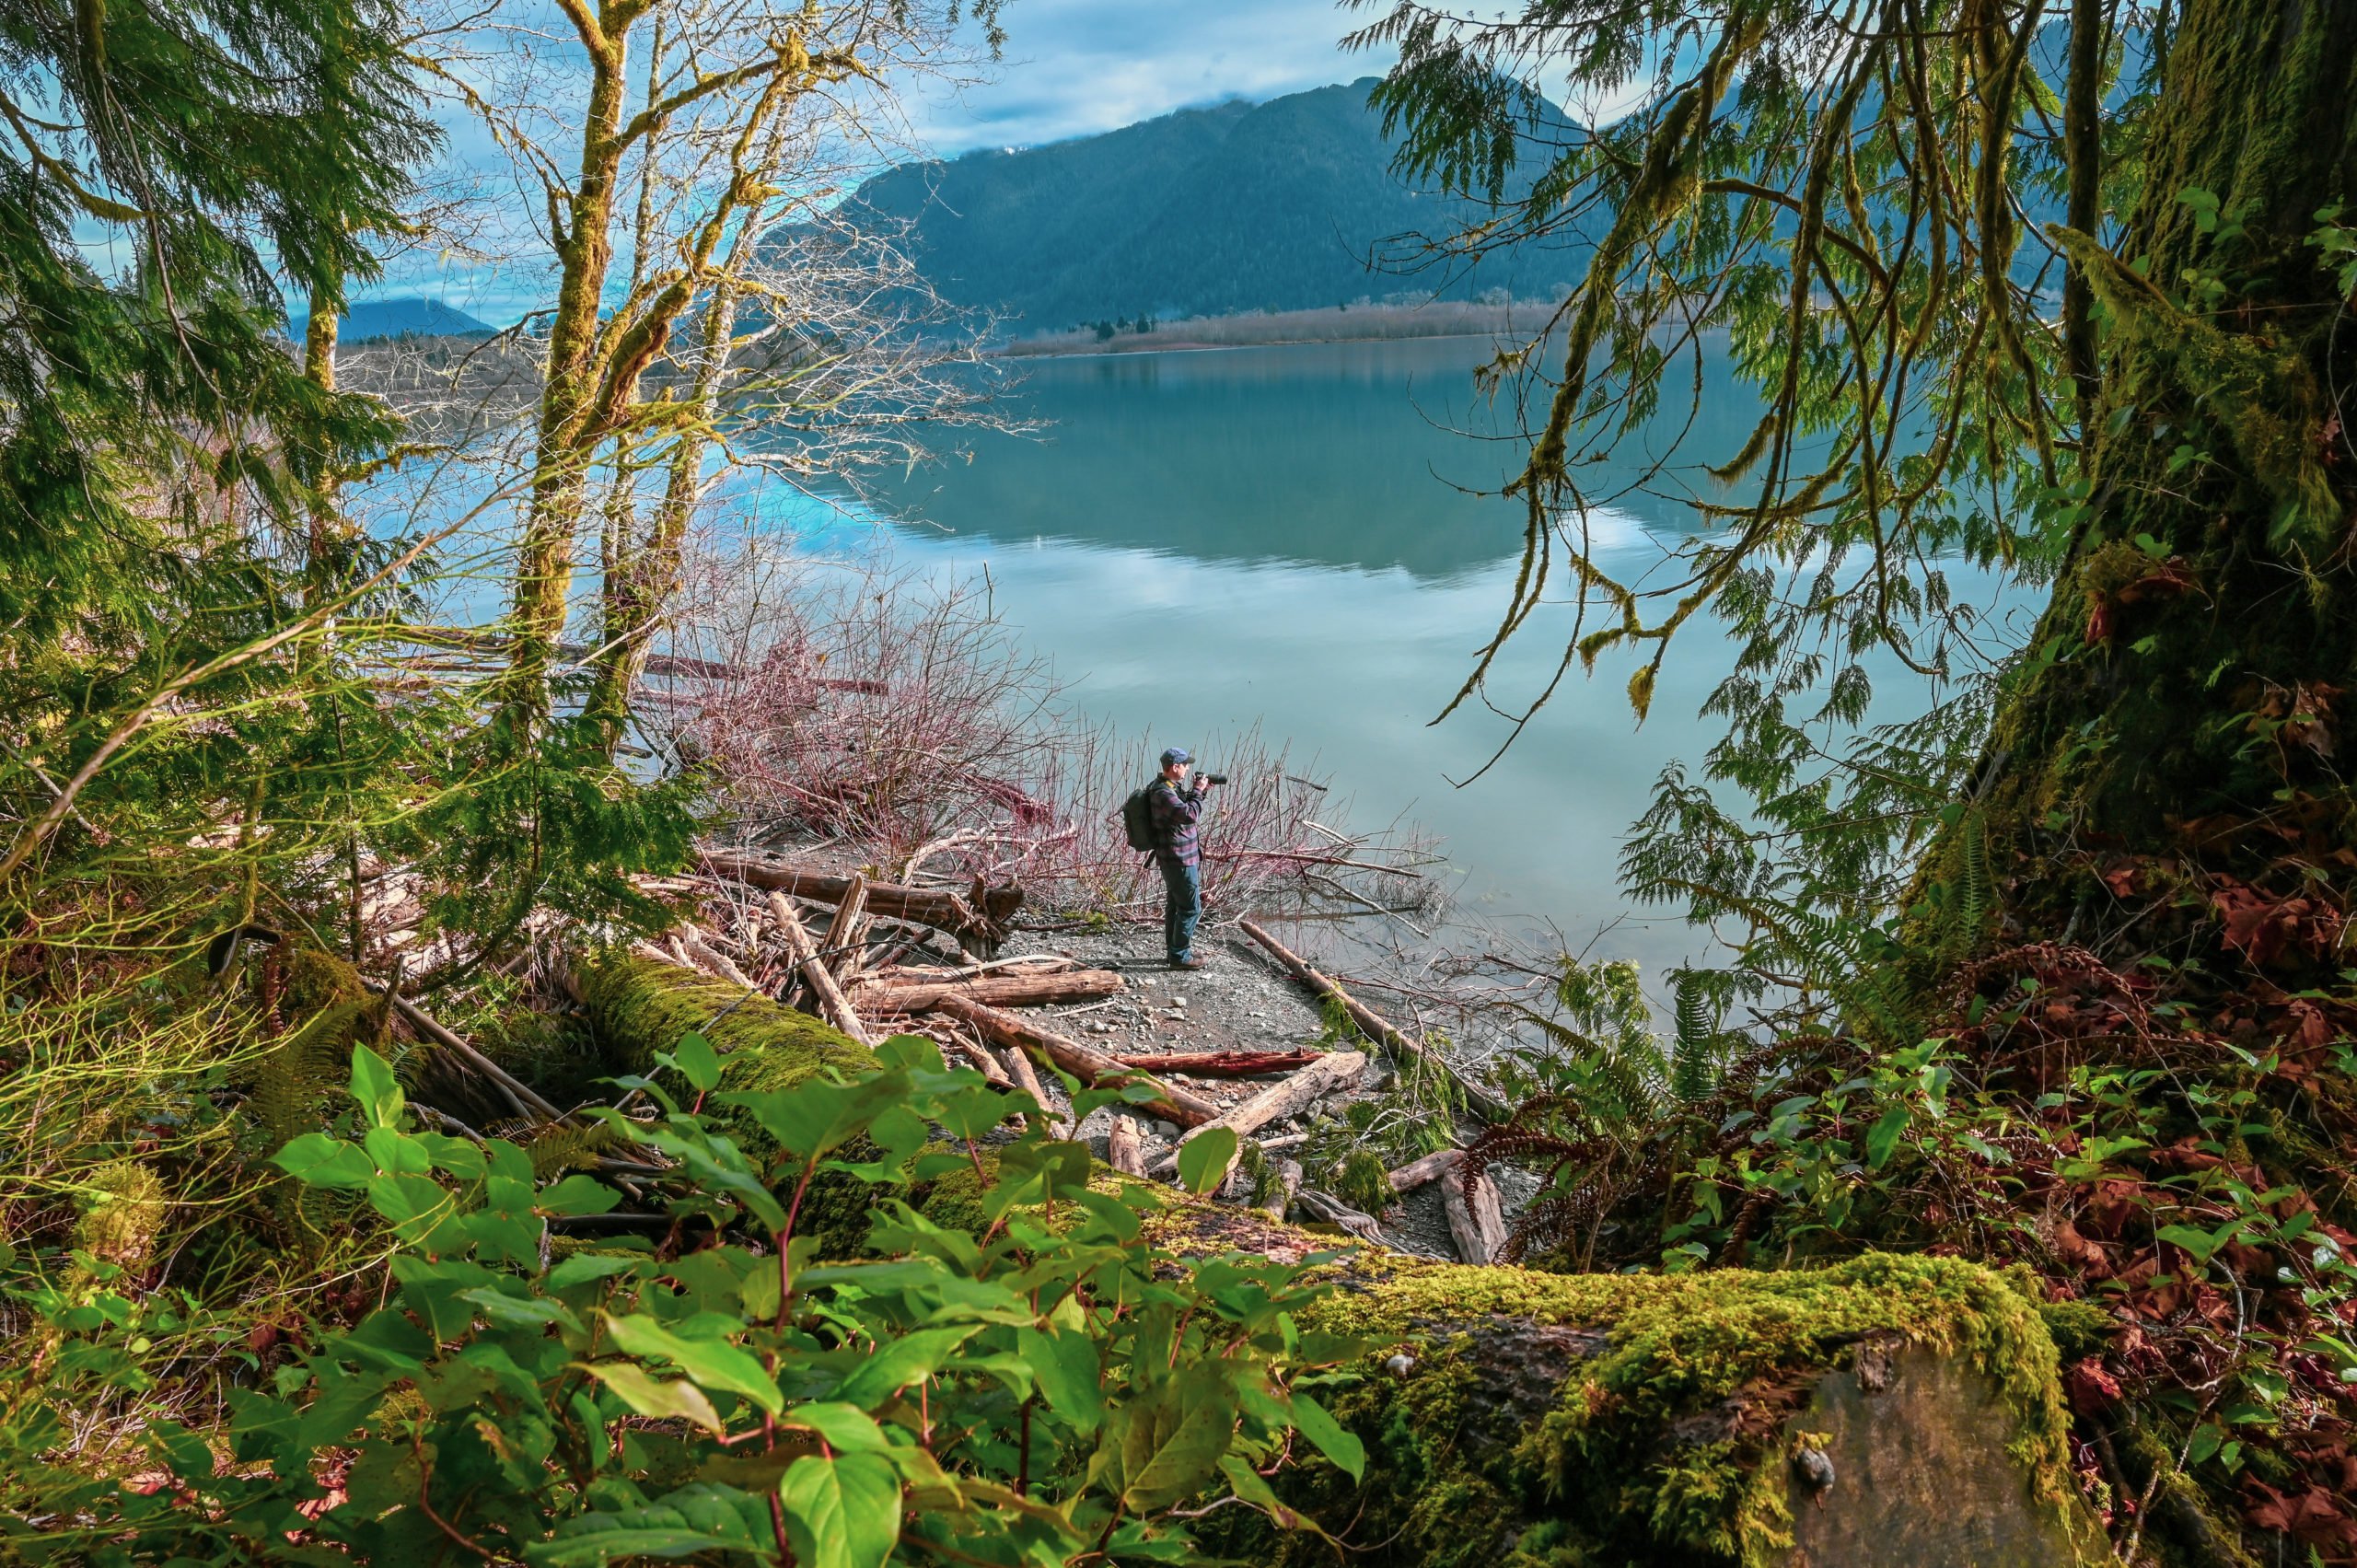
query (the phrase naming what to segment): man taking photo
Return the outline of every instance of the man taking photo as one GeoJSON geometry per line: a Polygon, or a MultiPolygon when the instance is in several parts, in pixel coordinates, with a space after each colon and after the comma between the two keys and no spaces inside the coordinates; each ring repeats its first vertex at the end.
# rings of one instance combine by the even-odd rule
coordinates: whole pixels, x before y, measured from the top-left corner
{"type": "Polygon", "coordinates": [[[1161,754],[1161,773],[1147,793],[1157,859],[1166,885],[1166,947],[1170,968],[1193,971],[1205,968],[1205,961],[1191,953],[1192,939],[1202,914],[1200,851],[1197,828],[1211,778],[1190,786],[1189,777],[1194,760],[1187,749],[1174,746],[1161,754]]]}

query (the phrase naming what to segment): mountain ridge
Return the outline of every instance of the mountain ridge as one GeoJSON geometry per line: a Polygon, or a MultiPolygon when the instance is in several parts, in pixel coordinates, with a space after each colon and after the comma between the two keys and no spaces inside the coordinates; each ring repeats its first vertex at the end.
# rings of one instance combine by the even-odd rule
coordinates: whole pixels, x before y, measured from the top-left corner
{"type": "Polygon", "coordinates": [[[1581,266],[1561,245],[1526,245],[1442,275],[1372,268],[1368,260],[1404,234],[1451,231],[1478,215],[1471,203],[1412,190],[1391,172],[1394,146],[1366,100],[1373,77],[1251,103],[1237,99],[1185,110],[1092,136],[901,166],[866,180],[851,200],[884,224],[905,226],[911,257],[948,304],[1004,316],[1016,332],[1060,331],[1085,321],[1146,315],[1164,318],[1325,308],[1398,293],[1467,299],[1496,288],[1530,297],[1573,281],[1581,266]]]}

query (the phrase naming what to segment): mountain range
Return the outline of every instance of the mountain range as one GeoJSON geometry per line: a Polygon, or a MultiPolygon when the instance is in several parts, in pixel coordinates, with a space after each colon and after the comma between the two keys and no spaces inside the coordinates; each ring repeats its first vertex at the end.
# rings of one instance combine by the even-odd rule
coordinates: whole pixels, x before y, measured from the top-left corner
{"type": "Polygon", "coordinates": [[[1466,203],[1413,190],[1391,171],[1394,146],[1367,101],[1372,78],[1250,104],[1239,101],[1186,110],[1108,133],[1036,147],[976,151],[952,160],[904,165],[865,181],[853,201],[888,220],[908,225],[911,256],[948,303],[1003,314],[1015,333],[1063,331],[1084,321],[1144,314],[1161,318],[1325,308],[1393,295],[1465,298],[1503,287],[1517,297],[1541,296],[1580,274],[1584,258],[1560,242],[1491,257],[1470,271],[1370,267],[1370,259],[1402,253],[1401,237],[1450,231],[1472,214],[1466,203]]]}
{"type": "MultiPolygon", "coordinates": [[[[1491,255],[1479,263],[1417,266],[1418,235],[1446,235],[1480,215],[1469,203],[1413,189],[1391,170],[1396,145],[1367,102],[1373,77],[1252,103],[1237,100],[1186,110],[1106,133],[1034,147],[988,150],[894,168],[864,182],[851,206],[905,234],[909,252],[946,303],[999,316],[1009,336],[1061,331],[1087,321],[1329,308],[1367,299],[1469,299],[1501,288],[1515,298],[1543,297],[1580,275],[1585,257],[1562,238],[1491,255]]],[[[342,319],[340,340],[348,344],[397,337],[483,337],[493,328],[436,299],[408,297],[354,304],[342,319]]]]}

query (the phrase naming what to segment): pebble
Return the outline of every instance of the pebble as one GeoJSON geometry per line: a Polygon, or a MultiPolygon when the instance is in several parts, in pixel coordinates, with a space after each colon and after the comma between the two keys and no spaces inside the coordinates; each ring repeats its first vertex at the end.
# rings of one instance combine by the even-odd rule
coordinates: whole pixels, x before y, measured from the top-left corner
{"type": "Polygon", "coordinates": [[[1167,1121],[1156,1120],[1150,1124],[1155,1135],[1166,1140],[1175,1140],[1178,1135],[1180,1130],[1176,1123],[1167,1121]]]}

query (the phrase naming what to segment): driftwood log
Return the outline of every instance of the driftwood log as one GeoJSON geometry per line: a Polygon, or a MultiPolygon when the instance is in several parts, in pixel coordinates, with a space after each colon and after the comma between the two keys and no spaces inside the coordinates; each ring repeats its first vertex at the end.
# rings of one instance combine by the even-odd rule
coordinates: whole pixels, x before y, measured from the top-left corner
{"type": "Polygon", "coordinates": [[[1295,1200],[1300,1209],[1312,1218],[1336,1225],[1347,1232],[1379,1246],[1388,1247],[1375,1218],[1350,1206],[1332,1195],[1317,1189],[1303,1187],[1296,1191],[1295,1200]]]}
{"type": "Polygon", "coordinates": [[[1070,1139],[1074,1129],[1071,1120],[1058,1115],[1027,1052],[1019,1047],[1000,1045],[998,1053],[1016,1086],[1028,1092],[1040,1107],[1050,1132],[1060,1139],[1070,1139]]]}
{"type": "Polygon", "coordinates": [[[999,1057],[985,1045],[970,1039],[956,1026],[935,1023],[924,1035],[942,1047],[946,1060],[961,1062],[981,1073],[987,1081],[1001,1088],[1013,1088],[1016,1086],[1013,1077],[999,1057]]]}
{"type": "Polygon", "coordinates": [[[1135,1120],[1127,1116],[1115,1116],[1108,1137],[1107,1162],[1114,1170],[1142,1178],[1144,1174],[1141,1134],[1135,1120]]]}
{"type": "Polygon", "coordinates": [[[1438,1179],[1460,1164],[1465,1155],[1462,1150],[1451,1148],[1428,1155],[1389,1172],[1388,1180],[1394,1193],[1406,1193],[1438,1179]]]}
{"type": "Polygon", "coordinates": [[[1446,1217],[1459,1257],[1468,1263],[1487,1264],[1494,1260],[1507,1239],[1498,1191],[1485,1174],[1476,1174],[1465,1180],[1453,1176],[1442,1183],[1446,1217]]]}
{"type": "Polygon", "coordinates": [[[772,892],[768,901],[772,914],[802,978],[819,1002],[820,1013],[837,1029],[862,1046],[870,1047],[875,1043],[839,985],[819,957],[790,900],[783,893],[772,892]]]}
{"type": "MultiPolygon", "coordinates": [[[[1355,1080],[1365,1065],[1366,1056],[1354,1051],[1326,1053],[1301,1072],[1248,1101],[1190,1131],[1180,1141],[1182,1144],[1214,1126],[1229,1128],[1241,1139],[1264,1125],[1305,1110],[1319,1099],[1355,1080]]],[[[1157,1175],[1176,1169],[1176,1148],[1155,1162],[1153,1169],[1157,1175]]]]}
{"type": "Polygon", "coordinates": [[[853,872],[822,938],[818,957],[845,986],[853,981],[859,970],[862,956],[860,936],[870,884],[860,875],[853,872]]]}
{"type": "MultiPolygon", "coordinates": [[[[1137,1072],[1109,1055],[1059,1034],[1039,1028],[1016,1016],[953,994],[939,999],[938,1009],[976,1027],[985,1038],[1038,1054],[1088,1085],[1115,1074],[1134,1075],[1137,1072]]],[[[1188,1090],[1156,1081],[1159,1096],[1141,1108],[1160,1118],[1190,1127],[1218,1119],[1219,1108],[1188,1090]]]]}
{"type": "MultiPolygon", "coordinates": [[[[1956,1258],[1869,1255],[1785,1273],[1718,1268],[1678,1276],[1569,1275],[1390,1257],[1341,1258],[1329,1267],[1337,1287],[1302,1314],[1304,1327],[1348,1335],[1370,1346],[1329,1403],[1336,1420],[1364,1442],[1367,1465],[1356,1479],[1325,1464],[1296,1465],[1274,1479],[1286,1503],[1362,1546],[1366,1568],[1505,1562],[1538,1539],[1558,1559],[1666,1565],[1735,1562],[1875,1568],[1900,1560],[1927,1568],[2045,1568],[2110,1561],[2103,1538],[2073,1485],[2057,1353],[2038,1305],[1999,1272],[1956,1258]],[[1831,1485],[1812,1487],[1789,1462],[1803,1436],[1830,1462],[1831,1485]],[[1562,1433],[1560,1448],[1532,1443],[1540,1432],[1562,1433]]],[[[808,1016],[673,967],[611,957],[578,974],[585,1020],[618,1071],[642,1071],[688,1030],[704,1030],[723,1053],[723,1089],[780,1087],[829,1067],[852,1072],[870,1055],[808,1016]]],[[[1332,1237],[1167,1191],[1147,1223],[1155,1245],[1197,1257],[1242,1253],[1290,1263],[1333,1247],[1332,1237]]],[[[1332,1562],[1323,1538],[1274,1531],[1258,1512],[1231,1507],[1199,1521],[1204,1554],[1281,1568],[1332,1562]]],[[[908,1196],[935,1223],[981,1229],[981,1178],[962,1170],[908,1196]]],[[[838,1246],[858,1249],[867,1204],[849,1204],[838,1246]]]]}
{"type": "Polygon", "coordinates": [[[1127,1066],[1152,1071],[1186,1074],[1200,1076],[1254,1076],[1295,1070],[1312,1063],[1323,1053],[1307,1050],[1248,1051],[1244,1051],[1178,1052],[1158,1055],[1148,1053],[1119,1053],[1112,1059],[1127,1066]]]}
{"type": "Polygon", "coordinates": [[[1278,1161],[1275,1167],[1275,1188],[1260,1207],[1272,1218],[1281,1221],[1286,1218],[1304,1182],[1305,1171],[1299,1162],[1290,1159],[1278,1161]]]}
{"type": "Polygon", "coordinates": [[[1492,1122],[1508,1121],[1512,1110],[1498,1097],[1471,1081],[1436,1053],[1430,1051],[1348,993],[1337,981],[1315,969],[1251,919],[1239,921],[1240,928],[1274,957],[1303,986],[1341,1006],[1361,1032],[1391,1053],[1396,1062],[1411,1062],[1436,1070],[1456,1084],[1469,1105],[1492,1122]]]}
{"type": "Polygon", "coordinates": [[[955,979],[903,980],[875,976],[856,989],[856,998],[862,1006],[875,1011],[924,1012],[951,995],[992,1006],[1057,1005],[1097,1000],[1122,992],[1126,983],[1118,972],[1100,970],[1072,970],[1038,974],[1004,972],[955,979]]]}
{"type": "Polygon", "coordinates": [[[759,989],[733,960],[715,947],[698,927],[692,924],[682,924],[669,935],[690,966],[749,990],[759,989]]]}
{"type": "MultiPolygon", "coordinates": [[[[981,889],[979,901],[953,890],[871,882],[865,884],[865,906],[870,913],[945,930],[969,947],[995,946],[1025,900],[1021,888],[1013,884],[981,889]]],[[[850,891],[853,878],[795,865],[784,858],[749,850],[713,848],[702,853],[705,871],[714,877],[830,904],[841,904],[850,891]]]]}

